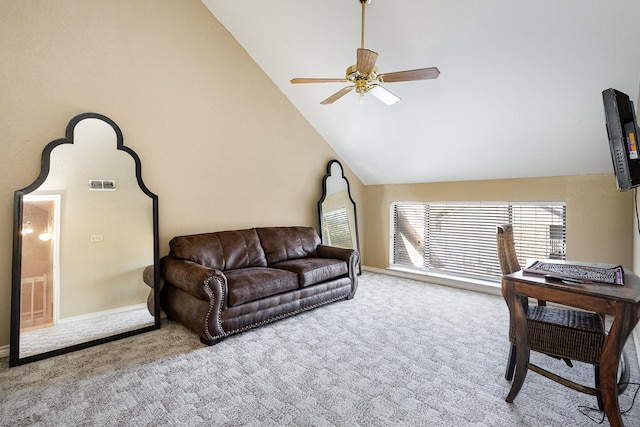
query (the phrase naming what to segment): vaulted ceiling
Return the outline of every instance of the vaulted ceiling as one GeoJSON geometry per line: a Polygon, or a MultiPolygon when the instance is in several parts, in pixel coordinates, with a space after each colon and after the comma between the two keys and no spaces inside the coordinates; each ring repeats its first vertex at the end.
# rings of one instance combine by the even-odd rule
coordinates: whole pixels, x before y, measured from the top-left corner
{"type": "Polygon", "coordinates": [[[568,175],[612,172],[600,92],[613,86],[637,101],[640,78],[640,2],[636,0],[543,0],[534,2],[521,0],[373,0],[366,8],[365,47],[379,53],[377,65],[382,73],[435,66],[442,72],[436,80],[386,83],[382,85],[402,99],[390,107],[368,94],[362,106],[353,91],[329,106],[319,102],[347,85],[343,83],[291,85],[292,77],[344,77],[346,68],[356,62],[356,50],[361,44],[361,0],[202,0],[215,17],[221,22],[294,105],[366,185],[568,175]]]}

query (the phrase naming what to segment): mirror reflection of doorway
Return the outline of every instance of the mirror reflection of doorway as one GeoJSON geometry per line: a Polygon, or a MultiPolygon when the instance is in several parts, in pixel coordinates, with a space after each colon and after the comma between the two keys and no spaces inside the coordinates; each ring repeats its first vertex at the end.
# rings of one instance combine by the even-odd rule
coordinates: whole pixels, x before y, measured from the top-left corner
{"type": "Polygon", "coordinates": [[[57,238],[59,226],[59,195],[29,195],[24,197],[23,204],[22,243],[23,253],[21,271],[21,296],[20,331],[28,331],[53,326],[55,322],[57,309],[57,263],[59,239],[57,238]]]}

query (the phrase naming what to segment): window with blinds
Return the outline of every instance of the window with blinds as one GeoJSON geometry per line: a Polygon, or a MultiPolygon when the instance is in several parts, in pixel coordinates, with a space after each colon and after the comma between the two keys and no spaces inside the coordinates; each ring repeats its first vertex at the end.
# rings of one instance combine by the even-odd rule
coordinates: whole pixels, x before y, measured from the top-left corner
{"type": "Polygon", "coordinates": [[[527,258],[542,258],[565,259],[566,245],[566,204],[562,202],[501,202],[479,203],[431,202],[393,202],[391,206],[392,214],[392,266],[491,280],[500,279],[501,273],[496,248],[496,225],[509,223],[513,225],[516,250],[520,262],[523,266],[527,258]]]}

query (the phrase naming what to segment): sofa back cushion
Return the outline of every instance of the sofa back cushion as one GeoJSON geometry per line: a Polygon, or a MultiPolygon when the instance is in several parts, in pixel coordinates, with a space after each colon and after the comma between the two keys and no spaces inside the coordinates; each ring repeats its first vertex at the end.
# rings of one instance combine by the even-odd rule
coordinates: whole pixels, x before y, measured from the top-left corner
{"type": "Polygon", "coordinates": [[[317,247],[320,243],[320,239],[317,233],[313,227],[306,227],[296,226],[294,227],[271,227],[257,228],[256,230],[265,253],[267,265],[271,265],[279,262],[311,256],[316,256],[316,251],[317,247]]]}
{"type": "Polygon", "coordinates": [[[226,231],[174,237],[170,242],[170,253],[173,257],[192,261],[210,268],[218,269],[223,271],[251,267],[266,267],[267,263],[263,249],[255,229],[245,229],[247,230],[226,231]]]}

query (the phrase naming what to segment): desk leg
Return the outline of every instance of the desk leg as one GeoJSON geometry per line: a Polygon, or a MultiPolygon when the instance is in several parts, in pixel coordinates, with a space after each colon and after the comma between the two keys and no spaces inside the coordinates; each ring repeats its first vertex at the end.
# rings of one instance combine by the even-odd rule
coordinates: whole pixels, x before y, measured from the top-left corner
{"type": "Polygon", "coordinates": [[[620,358],[624,345],[636,322],[633,307],[626,305],[620,305],[616,310],[616,314],[608,335],[605,341],[600,363],[600,387],[604,409],[612,427],[624,426],[620,413],[618,400],[617,379],[617,372],[620,358]]]}
{"type": "Polygon", "coordinates": [[[516,367],[515,374],[510,391],[506,399],[511,404],[519,392],[523,384],[527,374],[530,354],[530,350],[528,340],[528,330],[526,316],[524,309],[517,296],[513,291],[513,287],[509,284],[506,288],[506,295],[510,311],[511,321],[514,328],[516,343],[516,367]]]}

